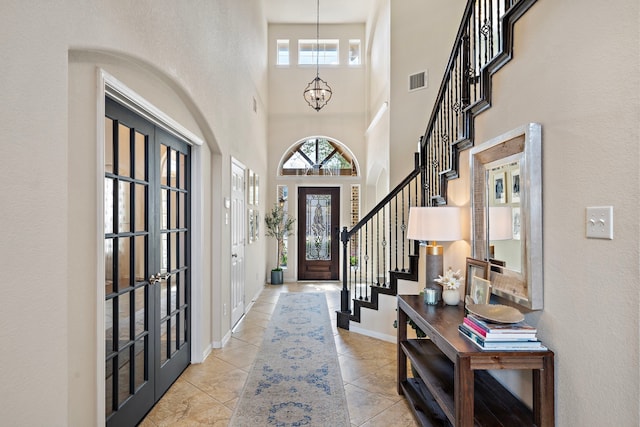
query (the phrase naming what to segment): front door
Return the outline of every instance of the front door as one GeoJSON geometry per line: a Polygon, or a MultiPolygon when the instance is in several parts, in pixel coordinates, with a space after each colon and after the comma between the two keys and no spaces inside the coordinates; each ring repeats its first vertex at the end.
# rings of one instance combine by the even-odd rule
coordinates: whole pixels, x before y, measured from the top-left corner
{"type": "Polygon", "coordinates": [[[298,280],[339,280],[339,242],[340,192],[339,187],[299,187],[298,194],[298,280]]]}
{"type": "Polygon", "coordinates": [[[232,163],[232,174],[231,181],[232,185],[231,200],[231,270],[231,324],[235,325],[244,314],[244,249],[246,233],[245,218],[245,170],[244,166],[234,160],[232,163]]]}
{"type": "Polygon", "coordinates": [[[105,107],[105,177],[104,182],[105,264],[106,418],[108,426],[135,426],[190,363],[190,233],[190,197],[189,190],[190,162],[188,145],[108,98],[105,107]]]}

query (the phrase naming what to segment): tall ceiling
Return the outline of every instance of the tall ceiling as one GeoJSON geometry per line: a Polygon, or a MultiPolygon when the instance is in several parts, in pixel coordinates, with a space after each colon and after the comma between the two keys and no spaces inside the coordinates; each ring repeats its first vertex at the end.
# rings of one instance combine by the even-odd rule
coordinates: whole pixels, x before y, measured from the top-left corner
{"type": "MultiPolygon", "coordinates": [[[[370,11],[376,4],[376,0],[320,0],[319,7],[319,18],[320,24],[346,23],[364,23],[368,18],[370,11]]],[[[264,0],[265,12],[268,22],[281,24],[316,23],[317,0],[264,0]]]]}

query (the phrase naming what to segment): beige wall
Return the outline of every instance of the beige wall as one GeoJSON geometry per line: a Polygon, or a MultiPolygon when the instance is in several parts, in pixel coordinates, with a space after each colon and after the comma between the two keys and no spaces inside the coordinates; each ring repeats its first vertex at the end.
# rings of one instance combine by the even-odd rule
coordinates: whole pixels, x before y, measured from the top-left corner
{"type": "MultiPolygon", "coordinates": [[[[13,59],[1,62],[3,102],[0,106],[0,177],[2,183],[0,264],[4,278],[0,330],[8,351],[2,352],[1,423],[24,426],[83,426],[100,424],[100,357],[97,353],[98,307],[98,248],[102,245],[97,225],[101,215],[98,211],[99,184],[97,113],[99,104],[97,68],[101,67],[205,142],[195,166],[202,172],[202,192],[196,195],[202,205],[202,273],[199,304],[202,312],[193,329],[202,343],[193,356],[198,360],[229,331],[229,315],[223,315],[222,304],[228,303],[230,255],[229,226],[224,223],[223,197],[230,195],[230,156],[246,161],[257,173],[266,174],[266,27],[261,0],[202,2],[195,8],[169,1],[145,2],[112,1],[107,3],[70,0],[53,4],[13,1],[3,2],[0,23],[3,32],[2,57],[13,59]],[[258,106],[257,114],[252,111],[254,97],[258,106]]],[[[247,300],[263,286],[264,248],[256,245],[255,262],[247,263],[247,300]]]]}
{"type": "MultiPolygon", "coordinates": [[[[614,7],[595,0],[575,1],[539,2],[516,24],[514,60],[494,77],[493,106],[476,120],[476,143],[481,143],[529,122],[542,123],[543,144],[544,310],[526,316],[527,320],[537,325],[540,338],[556,353],[556,418],[558,426],[639,426],[639,297],[638,208],[640,197],[638,165],[639,155],[640,79],[638,2],[634,0],[619,2],[614,7]],[[614,241],[585,239],[585,207],[611,205],[614,209],[614,241]]],[[[515,390],[526,396],[527,377],[521,379],[514,375],[502,375],[515,390]]],[[[467,201],[468,188],[450,187],[451,197],[467,201]]],[[[468,156],[462,158],[462,176],[468,176],[468,156]]]]}
{"type": "Polygon", "coordinates": [[[413,153],[417,152],[419,139],[425,132],[440,86],[466,3],[464,0],[405,0],[391,2],[391,11],[390,82],[391,86],[390,101],[390,171],[390,188],[394,187],[405,178],[408,172],[413,169],[413,153]],[[428,79],[426,89],[408,92],[408,76],[422,71],[427,71],[428,79]]]}

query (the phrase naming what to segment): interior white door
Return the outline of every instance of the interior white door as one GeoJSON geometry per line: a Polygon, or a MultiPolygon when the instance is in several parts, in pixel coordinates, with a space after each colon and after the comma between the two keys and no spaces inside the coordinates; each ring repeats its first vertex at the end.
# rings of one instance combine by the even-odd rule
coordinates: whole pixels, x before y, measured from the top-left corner
{"type": "Polygon", "coordinates": [[[245,169],[243,165],[234,160],[232,163],[232,172],[231,181],[232,185],[231,198],[231,324],[235,325],[243,315],[245,310],[244,297],[245,280],[244,269],[244,247],[246,239],[245,214],[245,169]]]}

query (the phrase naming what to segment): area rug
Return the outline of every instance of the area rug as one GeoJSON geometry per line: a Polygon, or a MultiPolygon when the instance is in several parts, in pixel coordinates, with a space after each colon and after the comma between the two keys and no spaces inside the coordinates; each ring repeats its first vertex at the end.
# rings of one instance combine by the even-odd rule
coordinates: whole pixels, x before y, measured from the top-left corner
{"type": "Polygon", "coordinates": [[[234,427],[265,426],[349,426],[350,422],[342,379],[325,295],[321,293],[281,293],[265,333],[264,339],[230,423],[234,427]]]}

